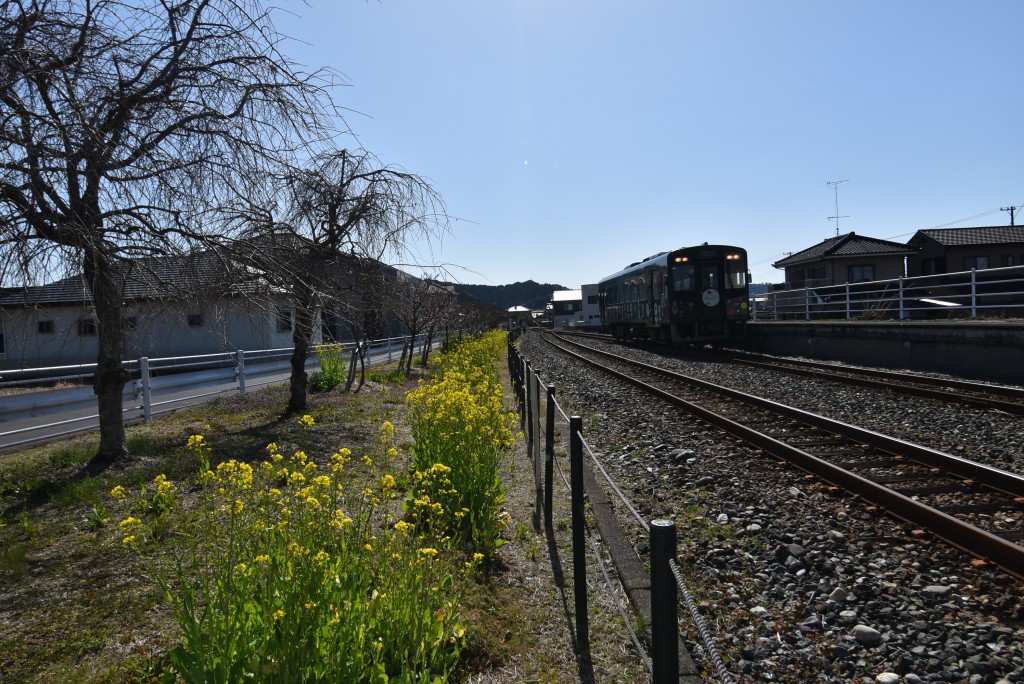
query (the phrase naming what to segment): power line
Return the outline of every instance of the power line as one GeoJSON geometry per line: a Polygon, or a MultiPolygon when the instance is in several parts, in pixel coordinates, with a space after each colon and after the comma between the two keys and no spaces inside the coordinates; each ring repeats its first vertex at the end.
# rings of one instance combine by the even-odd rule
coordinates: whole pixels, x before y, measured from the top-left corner
{"type": "Polygon", "coordinates": [[[979,218],[997,213],[1003,209],[992,209],[975,215],[940,225],[932,226],[931,229],[937,229],[942,228],[956,224],[974,220],[979,218]]]}

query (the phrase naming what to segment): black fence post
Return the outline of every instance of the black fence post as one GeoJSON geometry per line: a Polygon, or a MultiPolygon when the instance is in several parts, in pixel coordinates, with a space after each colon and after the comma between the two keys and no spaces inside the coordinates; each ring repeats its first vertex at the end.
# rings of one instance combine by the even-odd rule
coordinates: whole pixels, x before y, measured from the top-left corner
{"type": "Polygon", "coordinates": [[[652,520],[650,527],[651,571],[651,619],[653,679],[654,684],[677,684],[679,676],[679,641],[677,615],[678,590],[669,562],[676,558],[677,540],[675,522],[668,520],[652,520]]]}
{"type": "Polygon", "coordinates": [[[553,479],[555,404],[555,385],[548,385],[546,395],[545,455],[544,490],[544,517],[546,527],[551,528],[553,524],[552,520],[553,498],[553,479]]]}
{"type": "Polygon", "coordinates": [[[527,402],[527,388],[529,373],[529,365],[527,361],[524,357],[520,357],[520,413],[521,430],[526,430],[526,425],[527,413],[528,409],[527,402]]]}
{"type": "Polygon", "coordinates": [[[532,447],[534,438],[533,429],[532,411],[533,403],[532,399],[533,387],[533,371],[528,361],[524,361],[525,370],[524,375],[524,395],[525,403],[524,410],[521,417],[521,428],[525,430],[526,434],[526,444],[528,457],[533,458],[533,451],[532,447]]]}
{"type": "Polygon", "coordinates": [[[539,377],[540,369],[534,369],[531,391],[532,395],[531,404],[532,421],[531,426],[532,441],[531,446],[533,457],[535,488],[534,525],[535,530],[541,531],[542,508],[544,495],[543,490],[541,454],[541,447],[540,400],[542,384],[539,377]]]}
{"type": "Polygon", "coordinates": [[[577,645],[580,653],[589,653],[589,626],[587,603],[586,561],[583,474],[582,417],[573,415],[570,419],[570,468],[573,563],[573,579],[575,606],[577,645]]]}

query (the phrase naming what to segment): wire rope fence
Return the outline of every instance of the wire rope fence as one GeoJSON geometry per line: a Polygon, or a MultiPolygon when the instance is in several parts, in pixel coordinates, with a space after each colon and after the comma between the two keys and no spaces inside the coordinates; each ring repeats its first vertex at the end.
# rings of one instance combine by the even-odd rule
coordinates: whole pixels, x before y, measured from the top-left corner
{"type": "MultiPolygon", "coordinates": [[[[680,669],[678,606],[679,596],[700,639],[703,652],[710,666],[723,684],[734,684],[735,680],[723,661],[708,627],[683,577],[676,560],[676,523],[668,520],[646,520],[608,474],[589,443],[584,439],[582,417],[568,414],[555,398],[555,386],[542,382],[540,374],[516,349],[510,336],[508,347],[508,363],[511,381],[520,413],[521,426],[526,434],[528,453],[533,462],[537,502],[534,525],[540,531],[541,516],[549,534],[553,534],[552,509],[555,469],[572,502],[573,572],[577,642],[584,648],[588,642],[589,620],[586,591],[586,539],[590,540],[590,547],[616,610],[621,616],[639,657],[652,675],[655,684],[679,681],[680,669]],[[588,454],[591,471],[599,474],[636,523],[650,537],[650,655],[615,591],[597,539],[586,519],[583,507],[584,494],[590,495],[593,508],[595,492],[584,489],[584,453],[588,454]],[[555,456],[556,427],[559,423],[568,429],[569,479],[555,456]]],[[[634,607],[643,617],[644,607],[634,600],[634,607]]],[[[635,594],[627,590],[632,600],[635,594]]]]}

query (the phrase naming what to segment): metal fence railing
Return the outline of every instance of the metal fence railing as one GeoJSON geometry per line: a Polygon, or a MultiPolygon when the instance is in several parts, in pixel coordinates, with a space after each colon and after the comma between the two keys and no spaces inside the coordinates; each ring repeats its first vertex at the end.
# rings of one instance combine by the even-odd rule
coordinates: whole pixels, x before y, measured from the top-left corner
{"type": "MultiPolygon", "coordinates": [[[[243,393],[262,386],[282,382],[289,377],[292,347],[185,356],[137,359],[123,362],[132,377],[123,390],[123,413],[127,421],[144,420],[227,393],[243,393]]],[[[0,396],[0,449],[9,449],[98,429],[97,403],[92,384],[96,364],[0,371],[0,388],[23,388],[34,385],[38,389],[0,396]],[[42,385],[57,385],[43,389],[42,385]]],[[[409,341],[409,337],[393,337],[368,342],[367,365],[391,362],[409,341]]],[[[307,372],[319,369],[314,346],[306,363],[307,372]]],[[[339,353],[351,352],[356,343],[339,343],[339,353]]],[[[421,350],[427,339],[419,335],[413,347],[421,350]]]]}
{"type": "Polygon", "coordinates": [[[998,268],[836,285],[784,289],[780,287],[751,298],[751,317],[756,320],[891,319],[903,320],[910,319],[925,320],[932,319],[1024,316],[1024,266],[998,268]]]}
{"type": "MultiPolygon", "coordinates": [[[[555,399],[555,386],[541,382],[540,375],[513,345],[513,333],[508,344],[508,363],[511,380],[519,406],[522,426],[526,435],[527,449],[533,463],[536,494],[534,525],[539,531],[542,513],[545,528],[552,535],[554,473],[556,468],[570,497],[574,587],[587,587],[586,567],[587,563],[586,539],[590,538],[594,561],[610,586],[610,578],[584,513],[584,495],[589,496],[593,506],[598,492],[584,489],[584,453],[589,454],[592,468],[606,480],[608,486],[650,538],[650,568],[649,615],[644,615],[650,628],[650,655],[609,586],[609,594],[621,615],[639,656],[652,675],[654,684],[677,683],[680,675],[678,605],[680,595],[701,640],[705,654],[722,684],[732,684],[735,680],[720,656],[695,602],[676,565],[676,526],[672,520],[645,520],[612,480],[583,436],[583,421],[581,417],[568,415],[555,399]],[[570,475],[567,479],[555,457],[556,422],[567,428],[570,475]]],[[[574,589],[575,629],[578,650],[589,652],[589,615],[587,592],[574,589]]],[[[627,589],[627,593],[632,600],[637,595],[627,589]]],[[[609,532],[602,528],[602,537],[609,532]]]]}

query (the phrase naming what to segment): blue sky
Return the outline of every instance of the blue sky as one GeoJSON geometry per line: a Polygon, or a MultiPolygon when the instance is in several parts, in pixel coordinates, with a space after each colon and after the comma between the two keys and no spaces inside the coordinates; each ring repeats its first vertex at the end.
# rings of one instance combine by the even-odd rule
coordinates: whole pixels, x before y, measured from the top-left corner
{"type": "Polygon", "coordinates": [[[284,51],[308,67],[328,66],[345,75],[349,86],[336,90],[336,102],[349,110],[345,119],[365,147],[388,163],[429,178],[444,197],[453,220],[451,233],[428,259],[445,264],[460,282],[497,285],[530,279],[577,288],[656,252],[704,242],[741,245],[748,250],[754,282],[781,282],[783,273],[770,264],[836,234],[834,190],[827,182],[839,180],[839,230],[903,242],[921,228],[1009,224],[1009,215],[998,208],[1024,204],[1021,179],[1024,1],[824,0],[309,0],[309,6],[291,2],[275,24],[294,40],[284,51]]]}

